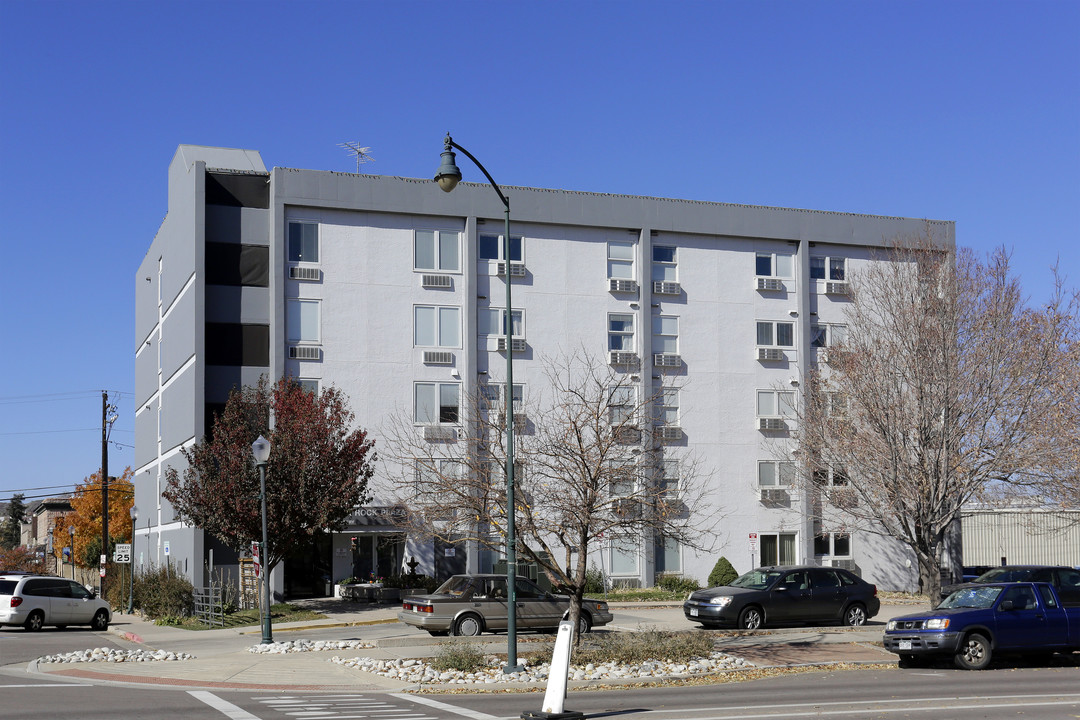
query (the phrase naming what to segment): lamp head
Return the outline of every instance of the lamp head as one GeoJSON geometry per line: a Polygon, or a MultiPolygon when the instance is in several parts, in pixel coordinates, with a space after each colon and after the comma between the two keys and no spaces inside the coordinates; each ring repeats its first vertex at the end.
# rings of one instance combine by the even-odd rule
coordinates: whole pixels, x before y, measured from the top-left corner
{"type": "Polygon", "coordinates": [[[75,529],[73,525],[69,526],[69,535],[71,535],[73,537],[75,533],[75,529]]]}
{"type": "Polygon", "coordinates": [[[268,460],[271,447],[270,442],[261,435],[252,444],[251,448],[256,462],[258,464],[265,464],[268,460]]]}
{"type": "Polygon", "coordinates": [[[451,192],[461,180],[462,176],[460,171],[456,164],[456,155],[452,149],[452,140],[448,132],[443,144],[445,148],[441,156],[441,163],[435,175],[434,179],[439,185],[444,192],[451,192]]]}
{"type": "Polygon", "coordinates": [[[129,513],[130,517],[133,523],[137,520],[138,514],[138,507],[134,505],[130,508],[129,513]]]}

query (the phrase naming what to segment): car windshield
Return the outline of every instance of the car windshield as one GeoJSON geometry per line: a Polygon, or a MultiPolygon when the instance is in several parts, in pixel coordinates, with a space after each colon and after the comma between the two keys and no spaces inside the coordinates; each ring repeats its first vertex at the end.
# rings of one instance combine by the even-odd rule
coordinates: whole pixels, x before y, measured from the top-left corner
{"type": "Polygon", "coordinates": [[[1007,568],[994,568],[976,578],[973,582],[1013,582],[1029,580],[1031,573],[1031,569],[1007,568]]]}
{"type": "Polygon", "coordinates": [[[435,592],[435,594],[448,595],[454,597],[468,597],[475,591],[475,579],[467,576],[453,576],[444,582],[435,592]]]}
{"type": "Polygon", "coordinates": [[[984,609],[992,607],[1003,589],[1000,585],[992,587],[975,587],[963,588],[952,593],[938,606],[939,609],[962,608],[973,608],[984,609]]]}
{"type": "Polygon", "coordinates": [[[774,570],[768,571],[759,569],[751,571],[740,576],[730,583],[730,586],[761,590],[771,586],[783,572],[774,570]]]}

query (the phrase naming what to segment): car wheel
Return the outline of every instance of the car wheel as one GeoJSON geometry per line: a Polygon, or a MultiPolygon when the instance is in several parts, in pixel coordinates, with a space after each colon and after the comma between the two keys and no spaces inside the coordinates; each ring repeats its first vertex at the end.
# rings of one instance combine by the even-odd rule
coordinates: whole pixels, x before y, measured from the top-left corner
{"type": "Polygon", "coordinates": [[[103,609],[99,609],[94,616],[91,622],[91,629],[97,631],[104,631],[108,629],[109,624],[109,620],[107,611],[103,609]]]}
{"type": "Polygon", "coordinates": [[[973,633],[965,638],[954,656],[954,662],[958,668],[968,670],[980,670],[986,668],[991,661],[992,649],[989,640],[981,634],[973,633]]]}
{"type": "Polygon", "coordinates": [[[765,623],[761,609],[756,606],[748,606],[741,611],[738,620],[738,628],[754,630],[759,628],[765,623]]]}
{"type": "Polygon", "coordinates": [[[577,630],[579,636],[590,632],[592,627],[591,617],[584,610],[579,616],[577,630]]]}
{"type": "Polygon", "coordinates": [[[844,624],[851,627],[856,627],[864,625],[867,619],[867,615],[865,607],[859,603],[853,603],[844,610],[844,624]]]}
{"type": "Polygon", "coordinates": [[[453,628],[453,635],[458,636],[479,636],[483,631],[483,625],[480,617],[473,614],[467,614],[458,618],[455,622],[453,628]]]}
{"type": "Polygon", "coordinates": [[[32,612],[23,624],[25,630],[30,631],[40,631],[44,624],[44,613],[39,610],[32,612]]]}

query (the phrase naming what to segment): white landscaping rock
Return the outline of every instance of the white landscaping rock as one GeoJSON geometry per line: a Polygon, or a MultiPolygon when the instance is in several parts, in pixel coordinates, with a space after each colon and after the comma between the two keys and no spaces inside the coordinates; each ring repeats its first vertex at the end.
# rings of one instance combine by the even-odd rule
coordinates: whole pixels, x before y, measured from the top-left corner
{"type": "Polygon", "coordinates": [[[43,656],[37,659],[37,663],[59,663],[104,662],[118,663],[127,662],[172,661],[188,660],[195,659],[195,656],[185,653],[174,653],[160,650],[154,651],[141,649],[131,650],[125,650],[113,648],[97,648],[60,654],[43,656]]]}

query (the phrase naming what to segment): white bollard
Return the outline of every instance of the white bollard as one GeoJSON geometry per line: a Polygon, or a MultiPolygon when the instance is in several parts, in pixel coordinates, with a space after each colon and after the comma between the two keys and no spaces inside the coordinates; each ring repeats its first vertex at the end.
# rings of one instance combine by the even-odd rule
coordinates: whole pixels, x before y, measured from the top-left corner
{"type": "Polygon", "coordinates": [[[558,628],[542,710],[539,714],[527,711],[522,713],[521,718],[525,720],[576,720],[584,717],[583,713],[572,711],[564,711],[564,701],[566,696],[573,632],[573,625],[568,621],[561,621],[558,628]]]}

